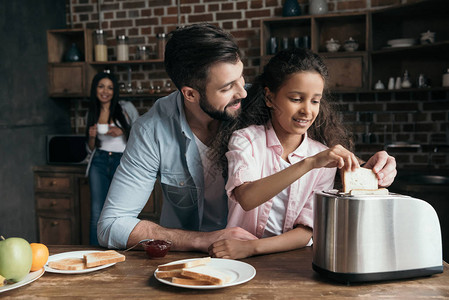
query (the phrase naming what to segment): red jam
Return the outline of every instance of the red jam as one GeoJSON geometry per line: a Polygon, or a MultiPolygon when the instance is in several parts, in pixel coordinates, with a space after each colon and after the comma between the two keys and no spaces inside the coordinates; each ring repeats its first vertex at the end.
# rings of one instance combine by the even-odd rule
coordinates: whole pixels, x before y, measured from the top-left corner
{"type": "Polygon", "coordinates": [[[172,244],[171,241],[163,240],[156,240],[152,241],[148,241],[143,243],[142,244],[147,254],[150,258],[160,258],[165,256],[170,249],[172,244]]]}

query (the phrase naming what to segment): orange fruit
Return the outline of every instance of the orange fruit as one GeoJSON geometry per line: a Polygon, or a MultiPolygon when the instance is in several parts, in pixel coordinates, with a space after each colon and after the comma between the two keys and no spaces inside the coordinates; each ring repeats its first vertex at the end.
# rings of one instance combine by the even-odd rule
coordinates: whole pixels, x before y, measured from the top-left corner
{"type": "Polygon", "coordinates": [[[30,244],[32,251],[32,264],[30,272],[31,271],[36,271],[41,269],[47,262],[49,255],[49,251],[47,247],[43,244],[39,243],[32,243],[30,244]]]}

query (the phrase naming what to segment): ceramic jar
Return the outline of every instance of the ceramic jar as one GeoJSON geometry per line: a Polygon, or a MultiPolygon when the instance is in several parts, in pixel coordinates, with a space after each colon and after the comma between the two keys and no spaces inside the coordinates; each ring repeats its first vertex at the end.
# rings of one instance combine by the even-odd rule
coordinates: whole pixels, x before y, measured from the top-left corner
{"type": "Polygon", "coordinates": [[[431,44],[435,42],[435,32],[431,32],[428,30],[427,32],[421,33],[420,42],[422,44],[431,44]]]}
{"type": "Polygon", "coordinates": [[[325,14],[329,11],[328,10],[327,0],[309,0],[309,12],[311,15],[320,14],[325,14]]]}
{"type": "Polygon", "coordinates": [[[344,49],[349,52],[353,52],[357,50],[359,46],[359,43],[351,37],[346,41],[345,41],[344,45],[344,49]]]}
{"type": "Polygon", "coordinates": [[[297,1],[298,0],[285,0],[283,7],[283,15],[284,17],[293,16],[299,16],[301,13],[301,9],[297,1]]]}
{"type": "Polygon", "coordinates": [[[330,40],[326,41],[326,49],[330,52],[337,52],[341,46],[338,40],[334,40],[332,37],[330,40]]]}

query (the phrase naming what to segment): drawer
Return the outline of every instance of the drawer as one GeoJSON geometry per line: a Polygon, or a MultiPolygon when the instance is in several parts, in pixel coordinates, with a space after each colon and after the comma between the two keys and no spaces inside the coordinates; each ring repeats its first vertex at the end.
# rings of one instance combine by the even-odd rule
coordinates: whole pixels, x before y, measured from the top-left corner
{"type": "Polygon", "coordinates": [[[71,178],[69,177],[65,177],[47,176],[40,174],[36,176],[36,190],[43,191],[55,192],[72,193],[72,189],[71,178]]]}
{"type": "Polygon", "coordinates": [[[55,198],[36,195],[36,209],[39,210],[50,210],[54,212],[70,212],[72,207],[72,199],[69,197],[59,197],[55,198]]]}
{"type": "Polygon", "coordinates": [[[67,218],[47,217],[42,215],[38,215],[39,233],[39,241],[44,244],[51,245],[58,245],[79,244],[79,237],[75,236],[75,221],[71,218],[67,218]]]}

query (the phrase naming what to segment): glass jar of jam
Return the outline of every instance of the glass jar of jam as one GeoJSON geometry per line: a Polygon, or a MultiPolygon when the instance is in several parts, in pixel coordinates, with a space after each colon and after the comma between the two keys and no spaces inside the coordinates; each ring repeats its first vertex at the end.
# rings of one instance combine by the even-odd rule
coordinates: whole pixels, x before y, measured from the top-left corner
{"type": "Polygon", "coordinates": [[[143,242],[142,245],[147,254],[150,258],[161,258],[165,256],[171,248],[172,242],[167,240],[149,240],[151,241],[143,242]]]}

